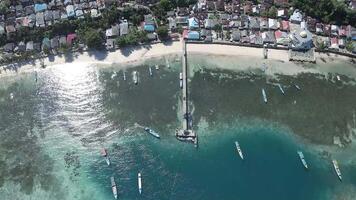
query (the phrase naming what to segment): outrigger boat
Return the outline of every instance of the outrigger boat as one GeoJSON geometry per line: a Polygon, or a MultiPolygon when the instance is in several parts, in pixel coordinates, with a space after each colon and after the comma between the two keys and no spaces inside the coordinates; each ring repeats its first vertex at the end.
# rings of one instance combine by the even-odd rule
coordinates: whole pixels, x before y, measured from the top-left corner
{"type": "Polygon", "coordinates": [[[294,84],[294,85],[297,90],[301,90],[301,88],[296,84],[294,84]]]}
{"type": "Polygon", "coordinates": [[[149,75],[152,76],[153,76],[152,70],[150,66],[149,68],[149,75]]]}
{"type": "Polygon", "coordinates": [[[135,84],[138,84],[138,75],[137,71],[134,71],[133,74],[133,79],[135,84]]]}
{"type": "Polygon", "coordinates": [[[236,149],[238,153],[242,160],[244,159],[244,157],[242,151],[238,142],[236,140],[235,143],[236,149]]]}
{"type": "Polygon", "coordinates": [[[141,173],[138,173],[138,184],[139,194],[142,194],[142,180],[141,173]]]}
{"type": "Polygon", "coordinates": [[[332,160],[335,171],[337,175],[340,180],[341,181],[342,181],[342,177],[340,169],[337,161],[336,160],[332,160]]]}
{"type": "Polygon", "coordinates": [[[144,130],[148,133],[157,138],[160,139],[160,138],[159,134],[154,131],[151,129],[147,127],[145,127],[144,130]]]}
{"type": "Polygon", "coordinates": [[[341,79],[339,75],[336,76],[338,81],[341,81],[341,79]]]}
{"type": "Polygon", "coordinates": [[[124,70],[123,73],[123,80],[126,81],[126,74],[124,70]]]}
{"type": "Polygon", "coordinates": [[[282,84],[278,84],[278,86],[283,95],[285,95],[285,93],[281,85],[282,84]]]}
{"type": "Polygon", "coordinates": [[[110,160],[108,156],[107,150],[106,149],[102,149],[101,151],[101,155],[104,157],[107,164],[108,165],[110,165],[110,160]]]}
{"type": "Polygon", "coordinates": [[[115,199],[117,199],[117,195],[118,197],[117,192],[117,187],[115,182],[114,177],[111,177],[111,185],[113,194],[115,199]]]}
{"type": "Polygon", "coordinates": [[[180,88],[183,88],[183,74],[181,73],[180,72],[179,77],[180,81],[179,82],[180,88]]]}
{"type": "Polygon", "coordinates": [[[155,65],[156,70],[159,70],[159,65],[155,65]]]}
{"type": "Polygon", "coordinates": [[[297,151],[297,155],[298,154],[301,161],[305,169],[308,169],[308,166],[305,159],[303,152],[299,151],[297,151]]]}
{"type": "Polygon", "coordinates": [[[263,89],[262,88],[262,93],[264,102],[267,103],[268,102],[265,90],[263,89]]]}

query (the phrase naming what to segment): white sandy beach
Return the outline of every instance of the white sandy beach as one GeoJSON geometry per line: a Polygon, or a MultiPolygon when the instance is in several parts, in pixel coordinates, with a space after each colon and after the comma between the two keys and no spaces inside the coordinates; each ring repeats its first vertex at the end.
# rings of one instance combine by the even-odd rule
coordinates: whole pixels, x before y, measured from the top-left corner
{"type": "MultiPolygon", "coordinates": [[[[52,56],[44,58],[43,62],[47,67],[69,63],[103,64],[107,64],[109,65],[117,63],[134,63],[142,61],[149,58],[159,57],[172,54],[182,54],[182,41],[177,41],[169,44],[164,44],[160,43],[147,46],[142,46],[134,48],[126,48],[122,50],[117,50],[113,52],[95,51],[91,52],[75,53],[65,56],[52,56]]],[[[188,44],[187,49],[188,53],[195,54],[221,55],[228,56],[242,56],[255,57],[259,59],[263,58],[263,52],[262,48],[256,48],[224,45],[212,44],[188,44]]],[[[40,67],[40,60],[36,60],[34,63],[21,65],[17,72],[8,70],[6,71],[2,71],[0,76],[4,76],[31,71],[40,67]]],[[[268,60],[274,60],[284,62],[289,62],[288,57],[288,51],[282,50],[269,49],[268,54],[268,60]]],[[[350,60],[350,58],[333,54],[323,54],[317,53],[317,63],[321,59],[325,62],[337,60],[350,60]]]]}

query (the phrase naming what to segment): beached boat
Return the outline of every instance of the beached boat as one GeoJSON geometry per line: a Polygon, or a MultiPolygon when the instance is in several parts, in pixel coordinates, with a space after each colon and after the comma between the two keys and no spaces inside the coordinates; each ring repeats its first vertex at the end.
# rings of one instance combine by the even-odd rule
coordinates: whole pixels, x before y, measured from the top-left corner
{"type": "Polygon", "coordinates": [[[305,169],[308,169],[308,166],[305,159],[303,152],[299,151],[297,151],[297,155],[298,154],[301,161],[305,169]]]}
{"type": "Polygon", "coordinates": [[[241,159],[245,159],[244,158],[242,151],[238,142],[236,140],[235,143],[236,149],[238,153],[241,158],[241,159]]]}
{"type": "Polygon", "coordinates": [[[114,177],[111,177],[111,185],[113,194],[115,199],[117,199],[117,195],[118,197],[117,192],[117,188],[114,177]]]}
{"type": "Polygon", "coordinates": [[[283,93],[281,94],[285,95],[285,93],[281,85],[282,84],[278,84],[279,90],[283,93]]]}
{"type": "Polygon", "coordinates": [[[123,73],[123,80],[126,81],[126,74],[124,70],[123,73]]]}
{"type": "Polygon", "coordinates": [[[141,173],[138,173],[138,185],[139,193],[142,194],[142,180],[141,173]]]}
{"type": "Polygon", "coordinates": [[[146,132],[159,139],[160,138],[159,134],[154,131],[151,129],[147,127],[144,128],[144,129],[146,132]]]}
{"type": "Polygon", "coordinates": [[[301,88],[296,84],[294,84],[294,85],[297,90],[301,90],[301,88]]]}
{"type": "Polygon", "coordinates": [[[342,177],[340,169],[337,161],[336,160],[332,160],[335,171],[337,175],[341,182],[342,178],[342,177]]]}
{"type": "Polygon", "coordinates": [[[155,65],[156,70],[159,70],[159,65],[155,65]]]}
{"type": "Polygon", "coordinates": [[[135,84],[138,84],[138,75],[137,71],[134,71],[133,74],[133,80],[135,84]]]}
{"type": "Polygon", "coordinates": [[[263,102],[264,101],[266,104],[268,102],[266,93],[264,89],[262,89],[263,102]]]}
{"type": "Polygon", "coordinates": [[[101,155],[104,157],[107,164],[108,165],[110,165],[110,160],[106,149],[102,149],[101,151],[101,155]]]}
{"type": "Polygon", "coordinates": [[[150,66],[149,68],[149,75],[152,76],[153,76],[152,70],[150,66]]]}

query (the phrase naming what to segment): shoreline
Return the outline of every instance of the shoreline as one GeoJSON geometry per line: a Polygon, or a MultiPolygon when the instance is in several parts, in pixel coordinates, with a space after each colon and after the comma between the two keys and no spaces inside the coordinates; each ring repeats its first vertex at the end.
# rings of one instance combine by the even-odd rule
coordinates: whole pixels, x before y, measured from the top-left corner
{"type": "MultiPolygon", "coordinates": [[[[112,65],[113,64],[130,64],[143,62],[148,59],[171,55],[182,55],[182,41],[174,41],[168,44],[160,43],[147,45],[128,47],[112,51],[97,51],[75,52],[64,55],[51,55],[44,58],[43,62],[46,68],[59,65],[79,63],[112,65]]],[[[263,49],[254,47],[237,46],[232,44],[197,44],[187,43],[187,52],[193,54],[223,56],[255,57],[262,60],[263,58],[263,49]]],[[[10,69],[0,71],[0,77],[10,76],[33,71],[37,69],[41,68],[41,59],[36,59],[32,62],[20,63],[13,63],[19,67],[16,70],[10,69]]],[[[332,53],[328,53],[316,52],[316,64],[338,61],[342,61],[355,62],[353,58],[332,53]]],[[[267,61],[289,62],[295,65],[301,62],[293,62],[288,60],[288,51],[279,49],[268,49],[268,59],[264,59],[267,61]]]]}

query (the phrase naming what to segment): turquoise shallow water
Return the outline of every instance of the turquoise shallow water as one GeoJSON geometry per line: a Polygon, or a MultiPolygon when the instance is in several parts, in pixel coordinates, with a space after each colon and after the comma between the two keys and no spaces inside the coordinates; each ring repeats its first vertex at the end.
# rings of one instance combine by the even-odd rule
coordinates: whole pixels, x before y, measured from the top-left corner
{"type": "MultiPolygon", "coordinates": [[[[34,81],[35,74],[31,73],[12,78],[0,80],[0,199],[99,199],[113,199],[110,186],[110,177],[115,176],[118,186],[120,199],[130,200],[137,199],[190,199],[194,200],[237,199],[289,199],[293,200],[324,199],[352,199],[355,192],[356,176],[353,158],[343,157],[342,150],[328,154],[295,134],[296,129],[300,135],[310,139],[300,126],[308,117],[298,119],[298,123],[293,124],[293,117],[303,115],[306,111],[302,109],[309,102],[319,101],[317,93],[313,98],[308,95],[309,90],[303,90],[304,104],[289,108],[290,115],[279,110],[277,104],[285,107],[300,95],[290,88],[286,89],[288,96],[282,97],[271,83],[266,83],[263,76],[252,77],[230,74],[225,71],[205,71],[198,73],[192,80],[195,128],[199,133],[200,145],[196,150],[192,145],[178,142],[174,137],[174,131],[179,125],[179,96],[178,71],[180,64],[171,60],[170,69],[165,68],[165,60],[153,60],[136,67],[125,69],[128,81],[123,81],[123,71],[116,66],[103,68],[77,64],[56,67],[38,72],[38,82],[34,81]],[[331,164],[331,158],[338,158],[344,177],[344,182],[338,181],[331,164]],[[262,86],[268,88],[272,103],[267,106],[260,104],[260,90],[262,86]],[[162,139],[158,140],[146,134],[141,128],[147,125],[161,133],[162,139]],[[304,170],[296,153],[300,148],[304,151],[310,170],[304,170]],[[99,152],[102,147],[107,147],[113,164],[108,167],[99,152]],[[239,141],[246,158],[242,162],[235,150],[234,140],[239,141]],[[137,172],[143,173],[143,194],[139,196],[137,186],[137,172]],[[138,86],[132,83],[132,71],[137,70],[140,76],[138,86]],[[160,70],[154,70],[153,78],[148,75],[148,66],[160,65],[160,70]],[[221,79],[210,74],[223,74],[226,78],[221,79]],[[235,96],[228,93],[235,89],[235,96]]],[[[355,87],[334,85],[325,80],[307,75],[291,79],[306,88],[312,79],[315,88],[326,86],[325,93],[351,94],[355,87]]],[[[336,114],[341,113],[334,100],[324,102],[336,114]]],[[[352,111],[355,107],[351,100],[345,98],[343,110],[347,109],[352,111]]],[[[342,119],[348,123],[352,112],[342,114],[342,119]]],[[[283,81],[287,82],[288,77],[282,77],[283,81]]]]}

